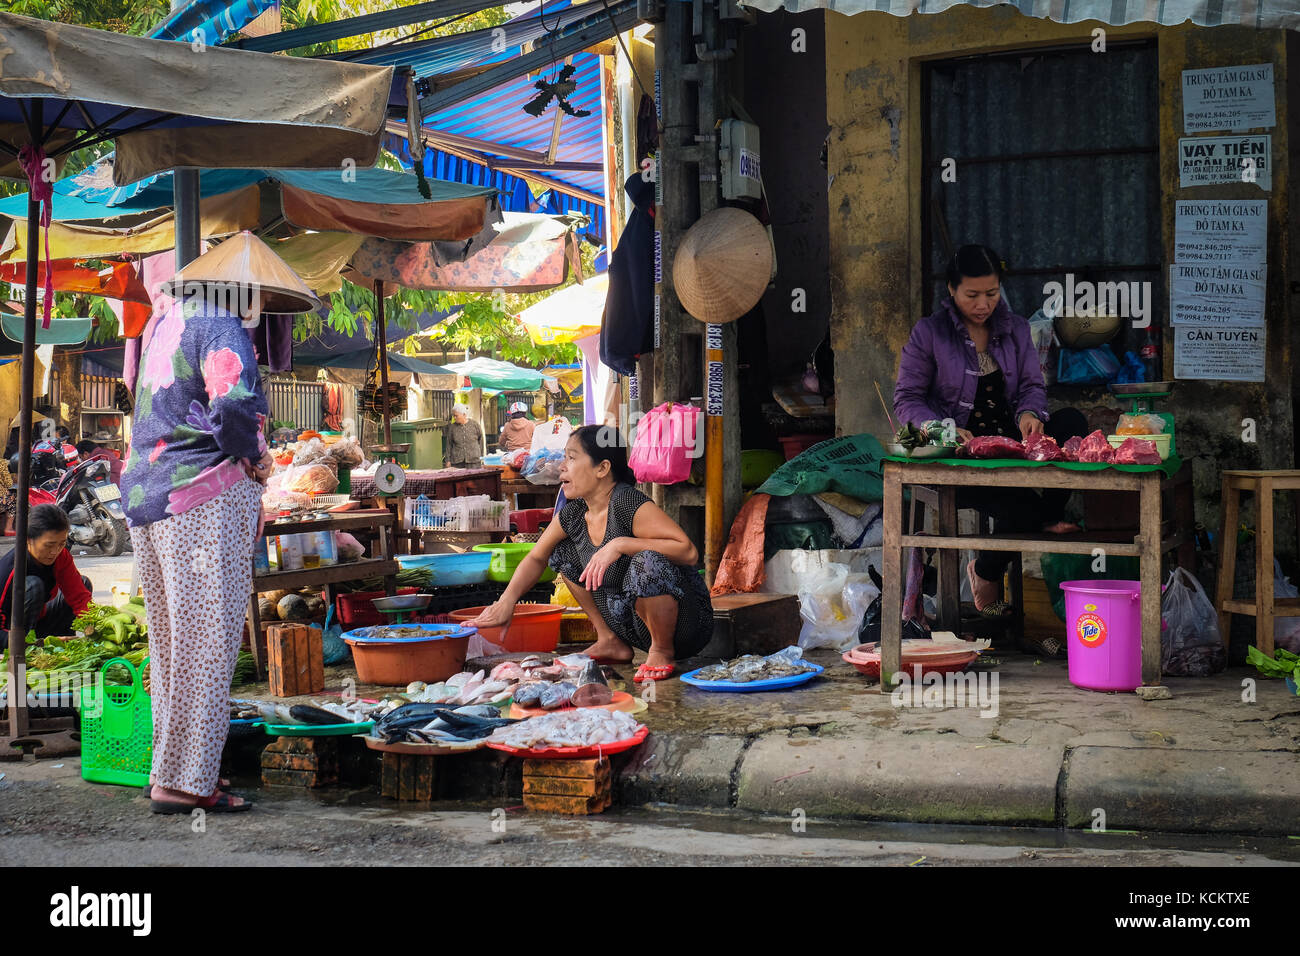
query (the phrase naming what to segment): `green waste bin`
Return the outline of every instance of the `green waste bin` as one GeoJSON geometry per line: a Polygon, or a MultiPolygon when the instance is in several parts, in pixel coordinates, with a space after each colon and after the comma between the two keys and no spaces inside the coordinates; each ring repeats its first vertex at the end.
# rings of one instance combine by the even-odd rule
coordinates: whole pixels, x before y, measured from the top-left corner
{"type": "Polygon", "coordinates": [[[390,423],[393,443],[409,443],[411,448],[408,454],[403,456],[409,468],[423,470],[436,470],[443,466],[444,431],[446,423],[436,419],[420,419],[390,423]]]}

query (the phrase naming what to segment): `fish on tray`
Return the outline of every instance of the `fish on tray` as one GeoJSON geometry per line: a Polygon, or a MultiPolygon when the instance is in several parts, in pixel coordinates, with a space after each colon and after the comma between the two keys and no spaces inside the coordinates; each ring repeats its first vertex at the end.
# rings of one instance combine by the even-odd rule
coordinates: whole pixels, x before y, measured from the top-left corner
{"type": "Polygon", "coordinates": [[[745,655],[723,663],[703,667],[695,675],[697,679],[705,681],[726,681],[736,683],[744,683],[793,676],[814,671],[815,667],[802,659],[802,650],[795,646],[764,657],[753,655],[745,655]]]}
{"type": "Polygon", "coordinates": [[[613,701],[613,693],[604,677],[601,667],[595,661],[588,658],[577,680],[577,686],[571,697],[571,703],[576,707],[604,706],[613,701]]]}
{"type": "Polygon", "coordinates": [[[538,705],[544,709],[553,710],[570,704],[574,693],[577,689],[576,685],[566,681],[551,684],[544,689],[539,698],[538,705]]]}
{"type": "Polygon", "coordinates": [[[552,747],[579,747],[613,743],[635,736],[643,726],[625,713],[583,708],[545,714],[517,722],[512,725],[495,730],[489,737],[490,741],[525,750],[552,747]]]}
{"type": "Polygon", "coordinates": [[[496,730],[514,724],[514,720],[499,717],[497,708],[484,705],[456,707],[422,704],[409,704],[380,719],[371,733],[374,737],[392,743],[411,740],[415,742],[467,742],[486,737],[496,730]]]}

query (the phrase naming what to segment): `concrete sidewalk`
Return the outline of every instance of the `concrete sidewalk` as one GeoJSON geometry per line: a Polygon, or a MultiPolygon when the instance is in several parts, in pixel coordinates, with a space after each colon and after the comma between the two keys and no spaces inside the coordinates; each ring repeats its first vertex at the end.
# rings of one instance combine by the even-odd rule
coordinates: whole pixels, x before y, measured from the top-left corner
{"type": "Polygon", "coordinates": [[[979,672],[998,677],[997,708],[900,706],[834,654],[815,651],[808,656],[828,667],[825,676],[800,690],[750,694],[707,693],[675,681],[662,682],[642,719],[654,734],[620,771],[621,802],[739,809],[775,815],[939,823],[977,823],[1169,831],[1300,835],[1300,702],[1281,681],[1257,679],[1254,702],[1245,702],[1243,680],[1258,678],[1252,669],[1236,668],[1210,679],[1167,679],[1174,699],[1149,703],[1132,694],[1105,694],[1074,688],[1067,680],[1065,663],[1012,654],[985,658],[979,672]]]}
{"type": "MultiPolygon", "coordinates": [[[[1282,681],[1260,679],[1252,669],[1235,668],[1210,679],[1166,679],[1174,698],[1150,703],[1130,694],[1097,693],[1070,686],[1065,663],[990,651],[973,672],[989,692],[997,676],[997,695],[965,706],[900,706],[832,652],[814,651],[808,657],[828,668],[823,676],[802,688],[766,693],[710,693],[673,679],[656,684],[655,697],[638,716],[653,732],[641,749],[614,757],[617,803],[627,806],[654,804],[816,819],[1005,825],[1206,833],[1300,835],[1300,698],[1290,695],[1282,681]],[[1253,680],[1254,703],[1246,700],[1244,680],[1253,680]]],[[[488,749],[452,759],[440,788],[443,799],[517,798],[521,791],[521,761],[488,749]]],[[[354,670],[327,667],[327,687],[336,694],[354,670]]],[[[363,698],[379,698],[393,689],[360,685],[355,692],[363,698]]],[[[264,684],[237,688],[237,697],[268,697],[264,684]]],[[[491,665],[492,660],[471,660],[468,669],[491,665]]],[[[630,681],[634,668],[619,669],[630,681]]]]}

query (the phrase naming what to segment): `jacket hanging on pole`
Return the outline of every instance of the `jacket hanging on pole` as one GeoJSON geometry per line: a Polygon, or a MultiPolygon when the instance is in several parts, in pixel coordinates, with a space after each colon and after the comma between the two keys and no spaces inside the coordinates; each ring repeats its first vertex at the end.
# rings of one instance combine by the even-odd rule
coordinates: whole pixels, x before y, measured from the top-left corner
{"type": "Polygon", "coordinates": [[[654,183],[645,181],[638,171],[625,182],[625,190],[635,205],[610,260],[608,292],[600,336],[600,358],[605,365],[622,374],[636,374],[636,357],[654,350],[653,304],[654,300],[654,183]]]}

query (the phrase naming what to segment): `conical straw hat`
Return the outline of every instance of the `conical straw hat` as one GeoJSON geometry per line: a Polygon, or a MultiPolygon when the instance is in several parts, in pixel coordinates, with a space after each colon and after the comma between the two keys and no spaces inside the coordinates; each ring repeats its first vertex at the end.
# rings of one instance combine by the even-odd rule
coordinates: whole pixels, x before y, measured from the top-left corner
{"type": "Polygon", "coordinates": [[[706,214],[686,232],[675,254],[672,269],[674,288],[683,306],[694,318],[707,323],[723,323],[732,321],[746,314],[759,302],[769,282],[772,265],[772,250],[766,230],[752,214],[733,207],[721,207],[706,214]]]}
{"type": "Polygon", "coordinates": [[[202,286],[229,295],[232,305],[238,302],[237,294],[240,290],[259,291],[264,295],[260,311],[280,314],[310,312],[322,304],[301,278],[263,241],[247,230],[231,237],[184,267],[159,288],[162,293],[179,298],[182,293],[189,294],[192,287],[202,286]]]}

